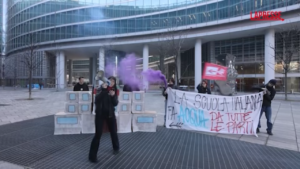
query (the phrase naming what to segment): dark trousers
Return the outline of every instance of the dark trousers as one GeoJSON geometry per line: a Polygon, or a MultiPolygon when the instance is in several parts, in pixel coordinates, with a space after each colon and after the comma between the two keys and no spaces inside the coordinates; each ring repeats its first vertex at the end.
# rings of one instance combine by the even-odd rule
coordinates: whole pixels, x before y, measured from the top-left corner
{"type": "Polygon", "coordinates": [[[111,139],[114,151],[115,150],[119,150],[119,142],[117,132],[116,123],[116,119],[115,117],[106,119],[99,117],[96,116],[95,121],[95,135],[92,141],[90,148],[89,154],[89,158],[93,158],[93,159],[97,157],[97,153],[99,148],[101,136],[103,131],[103,126],[105,120],[109,128],[111,139]]]}
{"type": "MultiPolygon", "coordinates": [[[[272,127],[273,125],[271,121],[272,113],[271,106],[262,106],[260,117],[261,119],[261,117],[263,113],[264,112],[265,112],[265,116],[267,120],[267,131],[272,131],[272,127]]],[[[261,128],[260,120],[259,121],[258,128],[261,128]]]]}

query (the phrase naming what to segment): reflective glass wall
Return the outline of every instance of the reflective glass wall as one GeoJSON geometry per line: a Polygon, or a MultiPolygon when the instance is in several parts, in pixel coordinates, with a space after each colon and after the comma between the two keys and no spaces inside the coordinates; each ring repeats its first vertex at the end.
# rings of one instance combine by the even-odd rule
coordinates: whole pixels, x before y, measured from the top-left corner
{"type": "MultiPolygon", "coordinates": [[[[265,70],[264,57],[264,47],[265,49],[264,35],[259,36],[249,37],[244,38],[232,39],[214,42],[215,47],[214,48],[215,56],[228,53],[232,54],[236,56],[236,64],[235,68],[240,76],[237,80],[237,91],[252,91],[252,87],[253,85],[265,83],[263,78],[260,77],[263,75],[265,70]],[[246,76],[251,74],[252,78],[246,76]],[[256,75],[261,75],[257,78],[256,75]],[[246,77],[243,77],[244,74],[246,77]]],[[[294,73],[300,73],[300,53],[295,52],[292,58],[291,58],[289,74],[294,73]]],[[[300,92],[300,85],[298,82],[300,78],[298,77],[289,77],[287,81],[288,81],[288,91],[300,92]]],[[[294,36],[289,39],[285,39],[287,47],[289,45],[299,49],[300,47],[300,35],[294,36]]],[[[283,45],[282,41],[278,37],[278,33],[276,33],[275,40],[275,49],[277,54],[283,51],[283,45]]],[[[279,62],[279,57],[275,57],[276,59],[275,72],[279,75],[283,73],[283,67],[280,61],[279,62]]],[[[284,91],[284,78],[275,77],[278,79],[278,83],[276,85],[276,91],[284,91]]]]}
{"type": "Polygon", "coordinates": [[[300,3],[298,0],[291,0],[287,1],[283,0],[225,0],[217,2],[209,0],[138,0],[134,1],[122,0],[55,0],[50,1],[32,0],[24,0],[20,1],[15,0],[9,1],[8,18],[8,52],[24,47],[28,42],[28,33],[33,33],[37,43],[46,42],[51,43],[55,43],[59,40],[69,40],[87,37],[134,33],[188,25],[199,23],[204,23],[244,15],[249,15],[250,11],[270,10],[300,3]]]}

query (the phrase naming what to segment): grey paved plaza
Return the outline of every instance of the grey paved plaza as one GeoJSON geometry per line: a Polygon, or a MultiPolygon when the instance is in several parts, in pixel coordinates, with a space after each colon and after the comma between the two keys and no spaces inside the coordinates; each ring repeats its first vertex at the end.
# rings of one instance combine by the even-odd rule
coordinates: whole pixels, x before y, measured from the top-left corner
{"type": "MultiPolygon", "coordinates": [[[[87,155],[88,147],[93,135],[53,136],[54,125],[53,119],[53,115],[58,112],[64,110],[65,98],[65,91],[55,92],[55,89],[34,90],[33,95],[34,100],[22,100],[28,97],[28,92],[24,89],[13,90],[9,88],[4,89],[0,88],[0,167],[11,163],[32,168],[300,168],[300,155],[299,151],[300,141],[297,141],[300,135],[300,95],[292,95],[294,100],[299,100],[287,102],[282,100],[283,96],[278,94],[272,104],[273,114],[272,118],[274,123],[273,136],[268,136],[265,131],[266,125],[266,121],[264,115],[262,118],[262,128],[259,137],[240,135],[210,134],[167,129],[159,127],[157,133],[140,133],[120,134],[120,138],[122,145],[122,153],[117,156],[112,156],[109,135],[105,134],[99,150],[99,158],[104,160],[96,165],[90,164],[87,160],[87,155]]],[[[146,110],[154,110],[163,115],[164,107],[164,99],[161,95],[161,91],[152,91],[146,94],[146,110]]]]}

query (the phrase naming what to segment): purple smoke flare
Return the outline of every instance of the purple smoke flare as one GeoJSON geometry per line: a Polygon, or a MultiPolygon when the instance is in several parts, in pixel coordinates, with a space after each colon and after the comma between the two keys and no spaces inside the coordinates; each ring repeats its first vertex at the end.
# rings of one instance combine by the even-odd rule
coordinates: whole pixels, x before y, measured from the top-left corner
{"type": "Polygon", "coordinates": [[[132,87],[140,86],[140,82],[141,80],[137,78],[138,73],[136,69],[137,61],[137,56],[136,58],[134,54],[127,54],[125,58],[120,61],[118,68],[118,75],[120,79],[123,83],[124,84],[126,84],[132,87]]]}
{"type": "MultiPolygon", "coordinates": [[[[121,60],[117,69],[118,69],[118,75],[119,79],[124,83],[122,84],[126,84],[133,88],[140,86],[142,80],[141,79],[141,74],[145,80],[146,79],[149,83],[164,82],[165,87],[167,87],[167,81],[165,77],[161,72],[162,71],[158,71],[151,69],[146,70],[148,71],[141,72],[136,69],[137,63],[138,63],[137,58],[134,54],[127,54],[125,58],[121,60]]],[[[114,70],[116,69],[114,65],[112,64],[108,64],[105,69],[106,75],[113,75],[114,70]]]]}
{"type": "Polygon", "coordinates": [[[113,64],[108,63],[106,67],[105,68],[105,74],[107,77],[115,75],[114,74],[114,72],[116,68],[117,67],[113,64]]]}
{"type": "Polygon", "coordinates": [[[157,70],[149,69],[146,71],[145,71],[142,73],[144,77],[148,82],[152,83],[161,82],[161,81],[164,82],[165,87],[167,87],[167,81],[165,77],[161,72],[162,71],[157,70]]]}

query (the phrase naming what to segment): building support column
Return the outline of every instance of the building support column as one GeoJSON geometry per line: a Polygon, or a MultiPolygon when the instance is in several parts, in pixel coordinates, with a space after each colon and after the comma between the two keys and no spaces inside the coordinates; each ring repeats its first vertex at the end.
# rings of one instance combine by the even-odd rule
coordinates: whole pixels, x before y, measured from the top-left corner
{"type": "Polygon", "coordinates": [[[64,78],[64,82],[66,88],[67,86],[67,75],[66,77],[67,73],[67,65],[68,67],[67,62],[67,57],[64,57],[64,71],[65,69],[64,73],[65,71],[64,78]]]}
{"type": "Polygon", "coordinates": [[[264,58],[265,64],[264,63],[265,73],[265,79],[264,83],[267,84],[271,79],[275,79],[275,53],[274,49],[275,45],[275,30],[273,29],[268,29],[265,35],[265,54],[264,58]]]}
{"type": "Polygon", "coordinates": [[[69,80],[68,78],[69,84],[73,85],[72,84],[72,78],[73,66],[73,62],[70,58],[69,61],[69,70],[68,75],[69,73],[69,80]]]}
{"type": "Polygon", "coordinates": [[[178,80],[177,84],[179,85],[181,81],[181,54],[177,54],[180,55],[176,57],[177,60],[176,65],[177,63],[177,68],[178,80]]]}
{"type": "MultiPolygon", "coordinates": [[[[98,71],[103,71],[104,73],[105,69],[105,52],[104,48],[101,47],[99,51],[99,67],[98,71]]],[[[102,83],[103,82],[99,80],[99,87],[102,83]]],[[[105,73],[104,74],[105,76],[105,73]]]]}
{"type": "Polygon", "coordinates": [[[195,44],[195,57],[194,55],[195,61],[195,76],[194,74],[195,81],[194,88],[196,92],[197,90],[197,85],[201,82],[202,78],[202,51],[201,46],[202,48],[202,43],[200,39],[198,39],[195,44]]]}
{"type": "MultiPolygon", "coordinates": [[[[148,70],[149,62],[149,49],[148,45],[144,45],[143,50],[143,71],[147,71],[148,70]]],[[[144,90],[148,90],[148,85],[149,85],[147,80],[145,79],[143,79],[143,88],[144,90]]]]}
{"type": "Polygon", "coordinates": [[[90,85],[93,84],[93,79],[94,79],[92,74],[93,72],[93,57],[90,57],[89,60],[89,83],[90,85]]]}
{"type": "Polygon", "coordinates": [[[96,85],[95,81],[95,77],[97,72],[97,56],[94,56],[93,59],[92,74],[93,80],[92,81],[93,83],[91,84],[96,85]]]}
{"type": "Polygon", "coordinates": [[[56,85],[58,89],[62,89],[65,88],[65,57],[64,52],[57,52],[56,55],[56,85]]]}

